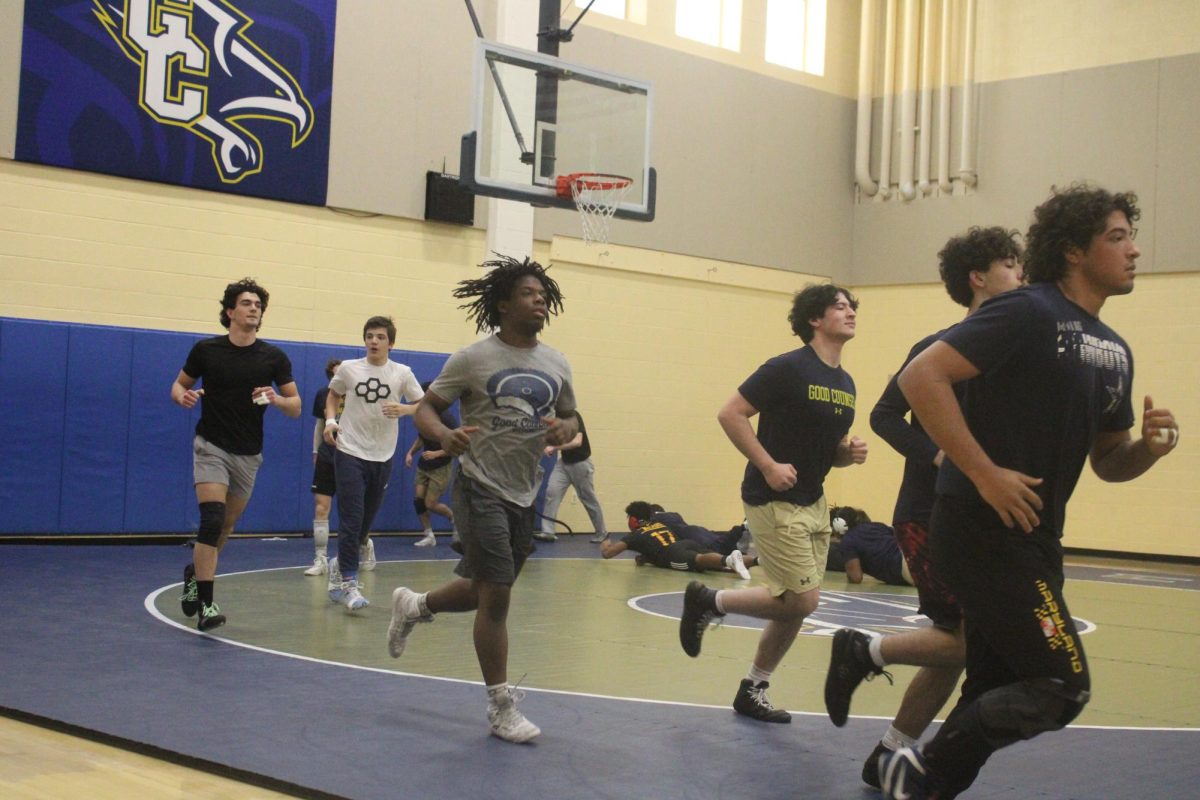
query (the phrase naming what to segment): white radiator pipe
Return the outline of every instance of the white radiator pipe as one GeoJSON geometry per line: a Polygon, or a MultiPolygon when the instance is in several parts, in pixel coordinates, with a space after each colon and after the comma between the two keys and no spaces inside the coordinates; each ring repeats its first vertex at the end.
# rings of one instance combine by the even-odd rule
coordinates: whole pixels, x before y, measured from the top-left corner
{"type": "Polygon", "coordinates": [[[901,54],[901,77],[899,90],[900,118],[899,191],[904,201],[911,201],[917,196],[914,181],[914,164],[916,137],[916,100],[918,35],[917,0],[903,0],[904,26],[901,54]]]}
{"type": "Polygon", "coordinates": [[[855,168],[856,184],[866,196],[874,196],[879,188],[870,175],[870,161],[872,122],[874,54],[874,8],[876,0],[862,0],[861,5],[860,43],[855,168]]]}
{"type": "Polygon", "coordinates": [[[890,197],[890,191],[891,153],[894,134],[893,126],[895,42],[896,36],[896,0],[887,0],[886,7],[884,73],[882,92],[881,158],[880,163],[879,193],[884,198],[890,197]]]}
{"type": "Polygon", "coordinates": [[[933,78],[931,50],[933,43],[933,0],[922,0],[922,24],[920,70],[918,164],[918,189],[922,195],[927,195],[931,192],[930,169],[932,138],[932,118],[931,87],[933,78]]]}
{"type": "Polygon", "coordinates": [[[958,173],[963,185],[970,187],[976,186],[977,176],[973,160],[973,123],[974,115],[973,110],[975,86],[974,73],[975,44],[974,39],[976,0],[966,0],[965,20],[963,27],[963,77],[961,114],[960,161],[958,173]]]}
{"type": "Polygon", "coordinates": [[[940,75],[938,129],[938,187],[944,193],[951,193],[952,184],[949,172],[949,160],[951,146],[950,137],[950,105],[951,99],[949,58],[951,41],[951,0],[941,0],[942,11],[941,30],[940,75]]]}

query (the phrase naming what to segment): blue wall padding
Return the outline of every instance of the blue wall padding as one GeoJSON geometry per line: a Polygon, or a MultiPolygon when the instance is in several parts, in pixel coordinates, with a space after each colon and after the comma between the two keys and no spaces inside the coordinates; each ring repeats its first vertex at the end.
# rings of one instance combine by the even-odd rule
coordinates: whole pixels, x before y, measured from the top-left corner
{"type": "MultiPolygon", "coordinates": [[[[193,533],[199,524],[192,479],[191,443],[199,411],[182,409],[170,400],[169,391],[193,343],[203,337],[195,334],[0,318],[0,415],[7,423],[0,447],[0,535],[193,533]]],[[[251,533],[310,531],[312,520],[312,402],[316,391],[327,383],[323,370],[327,358],[361,358],[362,348],[313,343],[276,343],[288,354],[303,403],[298,421],[271,409],[266,412],[264,458],[251,502],[236,531],[251,533]]],[[[412,531],[421,527],[412,506],[414,470],[404,468],[403,455],[417,434],[410,418],[403,419],[388,496],[372,529],[412,531]]],[[[411,366],[421,382],[435,378],[448,355],[394,350],[392,359],[411,366]]],[[[445,530],[450,526],[434,514],[435,527],[445,530]]]]}
{"type": "Polygon", "coordinates": [[[131,399],[129,393],[116,391],[117,387],[128,386],[131,378],[133,332],[126,330],[78,326],[68,329],[68,354],[66,364],[66,410],[64,429],[60,530],[67,533],[89,533],[97,529],[120,530],[124,524],[126,469],[131,399]],[[103,373],[102,381],[95,378],[98,371],[103,373]]]}
{"type": "Polygon", "coordinates": [[[4,433],[0,439],[0,527],[14,533],[59,530],[68,349],[68,329],[64,326],[34,321],[5,321],[0,339],[0,419],[4,419],[4,433]]]}
{"type": "Polygon", "coordinates": [[[128,396],[129,436],[127,443],[124,526],[116,532],[141,533],[194,531],[198,526],[198,516],[192,482],[191,441],[199,410],[187,411],[172,402],[169,393],[171,384],[179,372],[193,343],[202,337],[189,334],[154,331],[134,330],[130,381],[125,392],[128,396]]]}

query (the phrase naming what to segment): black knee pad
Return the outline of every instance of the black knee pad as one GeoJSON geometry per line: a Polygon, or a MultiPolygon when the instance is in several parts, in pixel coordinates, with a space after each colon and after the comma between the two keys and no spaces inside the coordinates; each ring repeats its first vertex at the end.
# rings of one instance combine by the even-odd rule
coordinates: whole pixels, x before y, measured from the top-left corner
{"type": "Polygon", "coordinates": [[[997,748],[1022,740],[1030,739],[1044,732],[1060,730],[1077,717],[1090,698],[1089,691],[1070,687],[1061,680],[1049,678],[1041,678],[1023,681],[986,692],[979,699],[979,720],[990,743],[997,748]]]}
{"type": "Polygon", "coordinates": [[[225,516],[226,504],[221,502],[205,502],[199,504],[200,522],[197,537],[198,543],[214,547],[218,546],[225,516]]]}
{"type": "Polygon", "coordinates": [[[423,514],[427,511],[427,507],[424,498],[415,498],[413,502],[414,508],[418,515],[423,514]]]}

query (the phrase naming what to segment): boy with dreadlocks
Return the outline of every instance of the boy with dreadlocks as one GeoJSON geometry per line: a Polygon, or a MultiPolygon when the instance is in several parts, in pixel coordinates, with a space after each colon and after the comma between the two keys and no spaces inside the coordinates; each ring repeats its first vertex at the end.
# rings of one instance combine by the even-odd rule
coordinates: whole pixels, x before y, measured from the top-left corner
{"type": "Polygon", "coordinates": [[[490,270],[484,277],[463,281],[455,291],[480,333],[492,329],[496,333],[453,354],[418,406],[414,419],[422,437],[440,442],[443,450],[459,458],[452,494],[452,509],[464,550],[453,580],[423,595],[401,586],[393,592],[393,611],[388,633],[388,652],[399,658],[416,623],[431,622],[438,612],[476,612],[472,637],[488,694],[488,717],[492,733],[508,742],[527,742],[541,732],[517,710],[507,678],[508,635],[506,622],[512,586],[532,548],[535,497],[541,481],[539,462],[544,446],[571,442],[578,430],[571,370],[563,354],[537,341],[549,315],[561,312],[563,299],[557,284],[536,261],[500,257],[481,265],[490,270]],[[452,430],[442,422],[439,415],[457,400],[461,401],[463,425],[452,430]]]}

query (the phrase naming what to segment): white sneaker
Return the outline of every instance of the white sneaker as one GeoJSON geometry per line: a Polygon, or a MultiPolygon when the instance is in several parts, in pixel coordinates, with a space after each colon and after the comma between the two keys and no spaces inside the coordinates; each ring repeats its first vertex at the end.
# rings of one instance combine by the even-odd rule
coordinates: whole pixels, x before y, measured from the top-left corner
{"type": "Polygon", "coordinates": [[[328,577],[327,586],[328,594],[331,602],[336,603],[341,603],[343,599],[342,586],[342,577],[338,565],[338,559],[336,556],[328,560],[327,565],[327,573],[328,577]]]}
{"type": "Polygon", "coordinates": [[[322,553],[316,553],[312,566],[305,570],[303,574],[307,576],[316,576],[325,575],[328,571],[328,558],[326,554],[322,553]]]}
{"type": "Polygon", "coordinates": [[[361,551],[359,571],[371,571],[375,569],[377,564],[375,553],[374,541],[369,538],[361,551]]]}
{"type": "Polygon", "coordinates": [[[399,658],[403,653],[408,638],[416,624],[432,622],[434,618],[432,613],[421,613],[419,595],[406,587],[399,587],[392,593],[392,614],[387,634],[387,644],[389,656],[399,658]]]}
{"type": "Polygon", "coordinates": [[[517,743],[526,743],[541,733],[540,729],[521,714],[514,701],[511,697],[497,704],[490,701],[487,714],[492,734],[506,741],[517,743]]]}
{"type": "Polygon", "coordinates": [[[727,558],[725,562],[726,566],[736,572],[741,579],[748,580],[751,576],[746,566],[745,566],[743,557],[740,551],[734,550],[727,558]]]}
{"type": "Polygon", "coordinates": [[[588,540],[592,543],[599,543],[603,542],[607,539],[608,533],[603,533],[597,532],[588,540]]]}
{"type": "Polygon", "coordinates": [[[348,580],[341,584],[342,603],[346,606],[349,611],[357,611],[369,605],[369,601],[361,594],[357,580],[348,580]]]}
{"type": "Polygon", "coordinates": [[[414,543],[414,546],[419,547],[431,547],[437,544],[436,536],[433,532],[428,532],[420,539],[414,543]]]}

